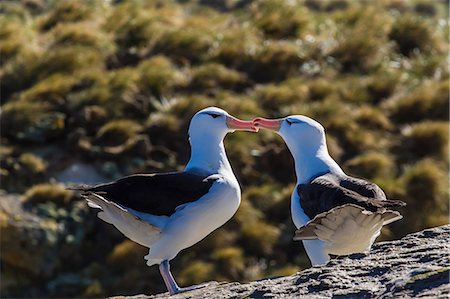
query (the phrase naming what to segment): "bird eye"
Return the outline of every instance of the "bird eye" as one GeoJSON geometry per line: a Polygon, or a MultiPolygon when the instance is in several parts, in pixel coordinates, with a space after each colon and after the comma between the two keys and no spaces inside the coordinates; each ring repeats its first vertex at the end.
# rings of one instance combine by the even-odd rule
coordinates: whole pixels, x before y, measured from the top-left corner
{"type": "Polygon", "coordinates": [[[290,125],[292,125],[294,123],[288,119],[286,119],[286,122],[290,125]]]}
{"type": "Polygon", "coordinates": [[[220,114],[208,113],[211,117],[216,118],[222,116],[220,114]]]}

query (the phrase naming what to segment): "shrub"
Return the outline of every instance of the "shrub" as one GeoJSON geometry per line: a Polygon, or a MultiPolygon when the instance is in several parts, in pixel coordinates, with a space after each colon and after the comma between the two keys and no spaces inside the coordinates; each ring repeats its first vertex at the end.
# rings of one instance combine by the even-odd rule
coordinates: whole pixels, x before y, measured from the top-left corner
{"type": "Polygon", "coordinates": [[[298,104],[306,101],[309,97],[309,90],[307,85],[297,81],[289,81],[278,84],[269,84],[265,85],[257,86],[254,93],[254,97],[257,102],[266,110],[270,112],[279,112],[280,108],[294,104],[298,104]]]}
{"type": "Polygon", "coordinates": [[[45,30],[51,29],[51,28],[60,23],[64,23],[75,22],[85,20],[89,18],[92,13],[92,9],[83,2],[79,1],[69,1],[66,0],[62,1],[57,1],[55,8],[49,12],[42,21],[41,28],[45,30]]]}
{"type": "Polygon", "coordinates": [[[204,61],[207,57],[208,52],[214,41],[213,35],[205,28],[190,26],[188,27],[173,29],[164,33],[155,43],[153,49],[154,52],[164,54],[177,60],[182,61],[185,59],[193,63],[198,63],[204,61]]]}
{"type": "Polygon", "coordinates": [[[435,82],[437,81],[425,81],[423,84],[411,90],[405,94],[401,94],[392,99],[386,106],[390,110],[392,119],[399,123],[404,123],[418,121],[426,119],[441,120],[447,120],[449,117],[449,103],[448,99],[449,95],[449,85],[447,81],[435,82]]]}
{"type": "Polygon", "coordinates": [[[279,0],[261,0],[253,3],[250,8],[252,19],[257,27],[261,29],[265,34],[271,37],[280,39],[283,38],[295,38],[301,35],[308,23],[307,13],[300,4],[294,1],[291,2],[279,0]]]}
{"type": "Polygon", "coordinates": [[[45,184],[41,184],[35,185],[25,192],[24,198],[27,203],[38,204],[48,202],[52,202],[58,205],[63,206],[75,199],[74,193],[72,191],[66,190],[63,185],[55,184],[43,183],[45,184]]]}
{"type": "Polygon", "coordinates": [[[249,63],[250,63],[256,49],[262,43],[261,36],[254,27],[249,25],[241,26],[237,26],[233,23],[228,27],[224,28],[221,33],[217,37],[217,42],[216,46],[209,50],[212,52],[210,54],[213,60],[217,61],[226,65],[243,71],[247,68],[249,63]]]}
{"type": "Polygon", "coordinates": [[[273,81],[277,82],[285,80],[288,77],[298,73],[299,69],[304,61],[301,47],[294,42],[286,41],[266,41],[262,46],[257,48],[249,61],[248,70],[250,77],[257,81],[265,82],[269,81],[273,81]]]}
{"type": "Polygon", "coordinates": [[[47,78],[40,81],[34,85],[30,88],[22,92],[20,97],[22,101],[26,102],[43,103],[48,103],[49,105],[58,107],[63,105],[66,101],[66,97],[76,82],[75,78],[71,76],[55,74],[47,78]]]}
{"type": "Polygon", "coordinates": [[[111,41],[108,35],[107,35],[97,28],[90,22],[85,22],[83,23],[77,23],[61,24],[55,27],[52,31],[54,38],[52,45],[52,47],[67,46],[72,46],[76,45],[83,46],[95,49],[101,53],[105,57],[106,57],[114,52],[114,45],[111,41]]]}
{"type": "Polygon", "coordinates": [[[448,182],[447,171],[443,170],[435,161],[428,159],[424,159],[407,168],[400,179],[403,184],[406,195],[404,199],[408,203],[404,225],[412,226],[414,231],[422,227],[426,227],[436,223],[432,218],[437,218],[443,215],[448,215],[448,182]]]}
{"type": "Polygon", "coordinates": [[[433,31],[426,22],[422,19],[412,15],[405,15],[405,16],[398,18],[393,25],[388,37],[394,41],[398,47],[400,53],[408,56],[412,54],[415,49],[422,51],[429,51],[437,48],[436,40],[433,31]]]}
{"type": "Polygon", "coordinates": [[[375,108],[371,106],[363,106],[355,111],[355,121],[365,128],[371,129],[375,129],[379,130],[388,131],[393,127],[389,119],[382,110],[375,108]]]}
{"type": "Polygon", "coordinates": [[[340,63],[344,72],[355,71],[366,72],[380,64],[384,48],[382,45],[386,44],[385,36],[390,19],[385,15],[377,14],[374,6],[356,6],[350,10],[346,10],[339,15],[338,20],[347,25],[342,29],[338,31],[336,38],[336,44],[331,50],[330,55],[336,58],[340,63]]]}
{"type": "Polygon", "coordinates": [[[100,145],[107,146],[111,146],[120,145],[126,143],[130,139],[136,136],[136,134],[140,131],[142,127],[137,123],[133,121],[129,120],[115,120],[107,123],[100,128],[96,136],[95,143],[100,145]]]}
{"type": "Polygon", "coordinates": [[[65,114],[58,112],[50,112],[46,104],[38,103],[32,103],[21,101],[17,101],[5,104],[0,120],[3,135],[15,140],[42,143],[59,136],[63,131],[65,127],[65,114]]]}
{"type": "Polygon", "coordinates": [[[213,259],[215,260],[218,265],[217,266],[221,273],[225,273],[225,274],[233,279],[240,279],[242,275],[240,273],[244,272],[245,266],[245,260],[244,255],[242,249],[234,247],[229,246],[227,247],[219,248],[215,250],[212,254],[213,259]]]}
{"type": "Polygon", "coordinates": [[[427,156],[432,156],[444,160],[448,159],[449,126],[448,122],[436,122],[426,121],[424,122],[418,123],[411,126],[404,130],[402,143],[401,151],[406,153],[414,159],[423,158],[427,156]]]}
{"type": "Polygon", "coordinates": [[[243,74],[231,69],[229,69],[222,65],[215,63],[208,63],[192,69],[192,79],[190,83],[190,87],[194,89],[217,88],[234,89],[238,88],[242,86],[246,83],[246,75],[243,74]]]}
{"type": "Polygon", "coordinates": [[[141,89],[144,90],[149,89],[154,96],[161,97],[164,93],[164,95],[171,92],[174,87],[184,85],[185,79],[181,72],[177,70],[170,60],[163,56],[155,56],[149,59],[144,60],[138,65],[138,69],[140,72],[140,80],[141,89]]]}
{"type": "Polygon", "coordinates": [[[400,77],[397,72],[389,71],[379,71],[369,78],[367,84],[367,90],[371,98],[371,102],[376,104],[387,98],[392,95],[395,91],[397,86],[399,85],[400,77]]]}
{"type": "Polygon", "coordinates": [[[42,79],[56,73],[69,74],[73,74],[75,71],[87,68],[102,68],[104,65],[103,57],[97,50],[89,47],[77,46],[61,46],[44,53],[41,59],[33,63],[32,74],[33,78],[37,78],[42,79]]]}
{"type": "Polygon", "coordinates": [[[241,230],[244,243],[249,252],[260,256],[269,255],[273,253],[274,246],[275,246],[279,237],[280,233],[279,229],[275,226],[262,221],[259,222],[254,221],[242,224],[241,230]]]}
{"type": "Polygon", "coordinates": [[[27,170],[25,171],[29,173],[32,175],[41,175],[45,172],[46,168],[46,164],[45,161],[38,157],[30,153],[25,153],[19,156],[19,164],[27,170]]]}
{"type": "Polygon", "coordinates": [[[193,261],[183,267],[177,278],[181,284],[186,285],[198,284],[206,281],[212,277],[214,270],[214,265],[210,263],[199,260],[193,261]]]}
{"type": "Polygon", "coordinates": [[[344,167],[350,171],[350,173],[360,177],[371,179],[378,177],[382,178],[391,177],[395,175],[394,163],[392,159],[389,155],[377,152],[369,152],[360,155],[345,162],[344,167]]]}

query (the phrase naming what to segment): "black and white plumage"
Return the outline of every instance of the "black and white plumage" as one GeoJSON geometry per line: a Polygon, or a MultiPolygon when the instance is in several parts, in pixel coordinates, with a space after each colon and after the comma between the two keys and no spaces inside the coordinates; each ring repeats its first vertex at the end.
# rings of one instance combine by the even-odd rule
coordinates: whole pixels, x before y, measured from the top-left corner
{"type": "Polygon", "coordinates": [[[373,183],[346,175],[336,162],[330,156],[327,149],[324,128],[317,122],[305,116],[296,115],[281,119],[271,120],[258,118],[253,121],[256,126],[273,130],[283,137],[294,158],[297,178],[297,183],[291,198],[291,212],[293,221],[297,228],[294,240],[302,240],[312,264],[317,265],[327,263],[331,255],[345,255],[353,253],[368,251],[380,232],[382,226],[393,222],[402,218],[401,213],[392,209],[406,205],[403,201],[387,199],[381,188],[373,183]]]}
{"type": "Polygon", "coordinates": [[[220,108],[210,107],[200,111],[193,116],[189,129],[189,139],[191,146],[191,157],[184,171],[180,172],[152,174],[140,174],[124,177],[114,182],[93,186],[78,186],[70,189],[80,191],[87,201],[89,206],[100,210],[98,217],[114,226],[131,240],[149,248],[149,252],[145,257],[149,266],[159,264],[160,271],[169,292],[173,294],[193,289],[199,287],[179,288],[170,271],[169,261],[175,257],[180,251],[197,243],[231,218],[239,207],[241,195],[240,187],[229,163],[224,149],[223,140],[227,133],[239,130],[256,131],[251,122],[238,120],[220,108]]]}

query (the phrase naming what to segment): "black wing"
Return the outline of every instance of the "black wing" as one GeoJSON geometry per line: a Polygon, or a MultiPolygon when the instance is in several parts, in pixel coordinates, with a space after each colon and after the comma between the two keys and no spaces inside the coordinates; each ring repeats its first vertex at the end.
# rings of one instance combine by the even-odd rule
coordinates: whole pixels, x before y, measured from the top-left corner
{"type": "Polygon", "coordinates": [[[108,200],[129,208],[154,215],[164,215],[169,216],[173,214],[178,206],[198,200],[208,192],[212,185],[220,176],[216,175],[208,177],[186,172],[176,172],[172,173],[148,174],[140,174],[128,176],[111,183],[103,184],[91,187],[76,187],[71,190],[79,190],[87,193],[92,192],[97,194],[108,200]]]}
{"type": "Polygon", "coordinates": [[[373,183],[360,179],[353,178],[348,176],[339,176],[329,173],[313,179],[309,184],[301,184],[297,187],[297,191],[300,198],[300,203],[306,215],[312,220],[318,214],[331,210],[333,208],[346,204],[354,204],[360,206],[369,211],[375,212],[389,208],[398,207],[406,205],[404,202],[397,200],[388,200],[380,187],[373,183]]]}

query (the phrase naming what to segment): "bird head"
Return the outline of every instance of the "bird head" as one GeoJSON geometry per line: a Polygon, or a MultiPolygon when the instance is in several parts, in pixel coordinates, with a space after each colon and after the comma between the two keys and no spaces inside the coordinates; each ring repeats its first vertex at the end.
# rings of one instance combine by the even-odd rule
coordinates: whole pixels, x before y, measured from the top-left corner
{"type": "Polygon", "coordinates": [[[325,131],[322,125],[316,121],[306,116],[300,115],[293,115],[278,119],[267,119],[259,117],[254,119],[253,123],[256,128],[261,128],[274,131],[282,137],[291,150],[295,149],[301,145],[304,148],[317,148],[325,143],[325,131]]]}
{"type": "Polygon", "coordinates": [[[244,121],[237,118],[228,114],[225,110],[215,107],[209,107],[199,111],[192,117],[189,128],[189,134],[202,135],[208,135],[213,134],[217,136],[225,137],[226,134],[239,130],[255,132],[259,130],[254,126],[252,121],[244,121]]]}

